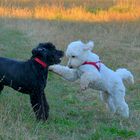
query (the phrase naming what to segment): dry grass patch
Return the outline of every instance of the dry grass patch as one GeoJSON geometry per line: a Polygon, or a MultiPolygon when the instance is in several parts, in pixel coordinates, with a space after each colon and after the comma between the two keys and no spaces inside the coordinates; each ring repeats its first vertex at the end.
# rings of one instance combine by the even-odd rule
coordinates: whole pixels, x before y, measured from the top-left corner
{"type": "Polygon", "coordinates": [[[1,4],[0,9],[0,16],[2,17],[6,17],[27,18],[44,19],[55,20],[60,20],[79,21],[98,22],[107,21],[105,22],[112,21],[131,21],[138,20],[140,17],[140,3],[135,0],[131,0],[125,1],[121,0],[114,2],[109,1],[105,3],[106,2],[103,2],[105,6],[104,7],[99,3],[103,3],[100,1],[92,2],[89,0],[86,5],[85,2],[75,1],[70,0],[68,1],[62,0],[59,2],[56,0],[56,4],[55,1],[51,2],[49,1],[45,3],[46,2],[39,1],[41,2],[35,1],[35,3],[31,5],[30,1],[25,2],[30,4],[29,5],[28,7],[27,3],[26,6],[19,6],[25,1],[21,1],[21,4],[15,6],[14,1],[10,4],[6,3],[7,2],[1,4]],[[92,6],[89,5],[91,4],[92,6]]]}

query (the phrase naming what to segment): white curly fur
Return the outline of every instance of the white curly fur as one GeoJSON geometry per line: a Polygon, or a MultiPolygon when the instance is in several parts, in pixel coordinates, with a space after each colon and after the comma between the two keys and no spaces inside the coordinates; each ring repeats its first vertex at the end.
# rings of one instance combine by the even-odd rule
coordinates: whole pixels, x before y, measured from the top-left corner
{"type": "Polygon", "coordinates": [[[70,81],[74,81],[78,79],[80,79],[80,85],[82,90],[89,88],[95,89],[100,91],[100,96],[101,100],[105,102],[108,106],[109,110],[114,113],[118,111],[121,116],[128,118],[129,116],[129,108],[125,100],[125,87],[123,82],[125,81],[132,84],[134,83],[133,74],[132,76],[131,72],[124,68],[114,71],[109,68],[102,63],[100,65],[100,71],[97,70],[97,68],[91,65],[85,64],[87,65],[82,65],[85,61],[94,62],[100,61],[99,56],[92,52],[90,51],[92,50],[94,46],[94,42],[90,41],[86,44],[80,41],[75,41],[71,43],[70,43],[66,51],[66,55],[68,58],[68,66],[56,65],[50,66],[50,70],[51,70],[56,73],[63,77],[65,79],[70,81]]]}

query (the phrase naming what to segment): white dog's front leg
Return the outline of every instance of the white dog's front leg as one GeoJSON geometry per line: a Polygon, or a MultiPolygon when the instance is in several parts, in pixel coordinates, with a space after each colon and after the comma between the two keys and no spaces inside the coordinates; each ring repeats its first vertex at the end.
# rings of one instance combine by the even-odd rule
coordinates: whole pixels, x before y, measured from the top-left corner
{"type": "Polygon", "coordinates": [[[88,88],[89,84],[92,80],[91,75],[91,73],[85,73],[87,72],[83,73],[80,79],[80,84],[81,90],[86,90],[88,88]]]}
{"type": "Polygon", "coordinates": [[[78,79],[77,70],[68,68],[67,66],[57,65],[53,65],[49,67],[49,71],[50,70],[57,74],[61,76],[65,79],[69,81],[74,81],[78,79]]]}
{"type": "Polygon", "coordinates": [[[81,91],[82,90],[86,90],[89,86],[90,83],[92,83],[96,82],[101,79],[99,73],[95,72],[84,72],[81,77],[80,80],[81,91]]]}

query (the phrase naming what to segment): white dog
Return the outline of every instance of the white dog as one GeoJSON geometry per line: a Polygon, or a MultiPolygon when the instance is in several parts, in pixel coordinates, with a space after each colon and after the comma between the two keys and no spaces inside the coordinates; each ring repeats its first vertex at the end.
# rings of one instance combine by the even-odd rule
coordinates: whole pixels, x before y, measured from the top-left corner
{"type": "Polygon", "coordinates": [[[68,58],[68,66],[54,65],[50,67],[50,71],[51,70],[56,73],[63,77],[65,79],[70,81],[74,81],[80,78],[80,81],[81,89],[84,90],[89,87],[90,88],[101,91],[100,92],[100,96],[102,100],[103,101],[107,104],[110,111],[114,113],[117,111],[124,117],[129,117],[129,108],[126,102],[125,101],[125,87],[123,82],[128,82],[126,83],[132,84],[134,83],[133,74],[132,76],[131,72],[124,68],[116,69],[118,70],[114,71],[110,69],[102,63],[97,55],[92,52],[93,46],[94,48],[94,44],[91,40],[86,44],[80,41],[76,41],[69,44],[67,49],[66,51],[66,55],[68,58]]]}

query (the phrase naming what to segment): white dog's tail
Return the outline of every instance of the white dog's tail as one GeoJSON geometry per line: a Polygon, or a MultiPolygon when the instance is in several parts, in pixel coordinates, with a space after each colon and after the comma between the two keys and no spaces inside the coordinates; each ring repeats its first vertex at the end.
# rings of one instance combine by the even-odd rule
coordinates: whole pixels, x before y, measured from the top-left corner
{"type": "Polygon", "coordinates": [[[131,72],[124,68],[120,68],[116,70],[116,72],[122,79],[126,84],[131,85],[129,84],[134,84],[134,78],[131,72]]]}

